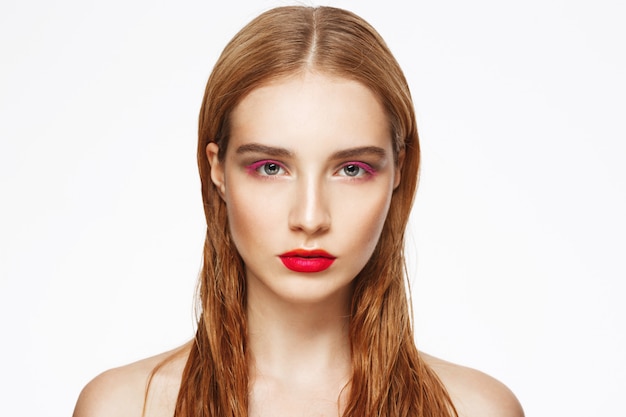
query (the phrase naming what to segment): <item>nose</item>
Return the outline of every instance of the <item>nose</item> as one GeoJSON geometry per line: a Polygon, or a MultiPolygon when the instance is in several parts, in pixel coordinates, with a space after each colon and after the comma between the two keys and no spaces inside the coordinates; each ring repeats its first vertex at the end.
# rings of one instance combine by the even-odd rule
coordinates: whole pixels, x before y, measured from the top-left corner
{"type": "Polygon", "coordinates": [[[294,200],[289,215],[289,226],[291,230],[301,231],[309,235],[314,235],[326,231],[330,228],[331,218],[326,194],[323,183],[312,178],[304,178],[296,184],[297,190],[294,194],[294,200]]]}

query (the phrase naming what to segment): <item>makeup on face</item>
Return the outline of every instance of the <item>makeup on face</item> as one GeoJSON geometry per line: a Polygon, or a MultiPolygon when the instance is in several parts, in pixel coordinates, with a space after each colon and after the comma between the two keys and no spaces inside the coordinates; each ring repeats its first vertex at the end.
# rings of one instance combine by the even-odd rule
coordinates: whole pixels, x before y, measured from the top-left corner
{"type": "Polygon", "coordinates": [[[223,164],[215,164],[214,178],[222,179],[231,236],[245,265],[249,301],[252,305],[258,300],[279,299],[293,303],[317,303],[342,297],[348,300],[351,289],[350,284],[370,259],[382,231],[393,193],[396,167],[386,112],[373,92],[361,84],[352,80],[307,73],[301,76],[284,78],[253,90],[237,106],[231,116],[230,137],[223,164]]]}
{"type": "MultiPolygon", "coordinates": [[[[329,158],[329,162],[333,176],[364,180],[377,175],[379,169],[387,164],[387,156],[385,150],[380,148],[371,146],[346,149],[335,152],[329,158]]],[[[293,152],[286,149],[251,143],[238,148],[237,154],[252,157],[252,162],[248,163],[246,158],[243,165],[249,175],[263,178],[285,176],[295,174],[291,161],[295,158],[293,152]],[[281,154],[285,158],[279,159],[281,154]]]]}
{"type": "Polygon", "coordinates": [[[336,257],[323,250],[313,250],[297,249],[284,253],[279,256],[286,268],[294,272],[311,273],[321,272],[327,269],[332,265],[336,258],[336,257]]]}

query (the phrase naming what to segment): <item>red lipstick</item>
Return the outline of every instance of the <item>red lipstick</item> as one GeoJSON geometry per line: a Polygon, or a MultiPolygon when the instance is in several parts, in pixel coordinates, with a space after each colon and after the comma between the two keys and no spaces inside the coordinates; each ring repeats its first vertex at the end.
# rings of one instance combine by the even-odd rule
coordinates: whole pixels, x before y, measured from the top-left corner
{"type": "Polygon", "coordinates": [[[296,272],[311,273],[323,271],[330,267],[336,258],[332,255],[322,250],[311,250],[297,249],[280,255],[279,256],[286,268],[296,272]]]}

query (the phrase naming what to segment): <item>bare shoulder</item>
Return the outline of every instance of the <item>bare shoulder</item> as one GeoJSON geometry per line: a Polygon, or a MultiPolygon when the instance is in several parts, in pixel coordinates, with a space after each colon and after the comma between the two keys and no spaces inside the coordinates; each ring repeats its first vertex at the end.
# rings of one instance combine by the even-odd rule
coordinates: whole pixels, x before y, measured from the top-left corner
{"type": "Polygon", "coordinates": [[[494,378],[480,371],[458,365],[421,353],[422,357],[438,376],[446,387],[448,391],[460,417],[523,417],[524,413],[519,401],[508,387],[494,378]]]}
{"type": "Polygon", "coordinates": [[[141,417],[144,410],[144,403],[146,410],[145,417],[159,417],[163,415],[173,415],[173,407],[171,413],[167,414],[175,404],[181,377],[189,350],[189,343],[174,350],[117,368],[106,371],[96,377],[85,386],[79,396],[74,412],[72,417],[141,417]],[[147,397],[147,389],[149,383],[150,389],[147,397]]]}

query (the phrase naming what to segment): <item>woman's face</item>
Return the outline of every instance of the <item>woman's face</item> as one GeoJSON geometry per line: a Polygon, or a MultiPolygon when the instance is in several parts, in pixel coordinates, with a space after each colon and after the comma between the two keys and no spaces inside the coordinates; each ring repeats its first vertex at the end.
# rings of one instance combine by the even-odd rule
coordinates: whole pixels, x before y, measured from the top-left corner
{"type": "Polygon", "coordinates": [[[398,168],[395,164],[388,120],[382,106],[372,92],[360,83],[345,79],[308,72],[294,76],[283,78],[255,89],[240,102],[231,115],[231,134],[224,160],[220,162],[217,157],[217,144],[207,146],[207,155],[211,164],[211,176],[226,203],[232,238],[245,264],[249,303],[253,300],[277,301],[293,303],[315,303],[334,300],[346,305],[351,293],[351,283],[370,258],[379,238],[389,207],[392,194],[400,179],[398,168]]]}

